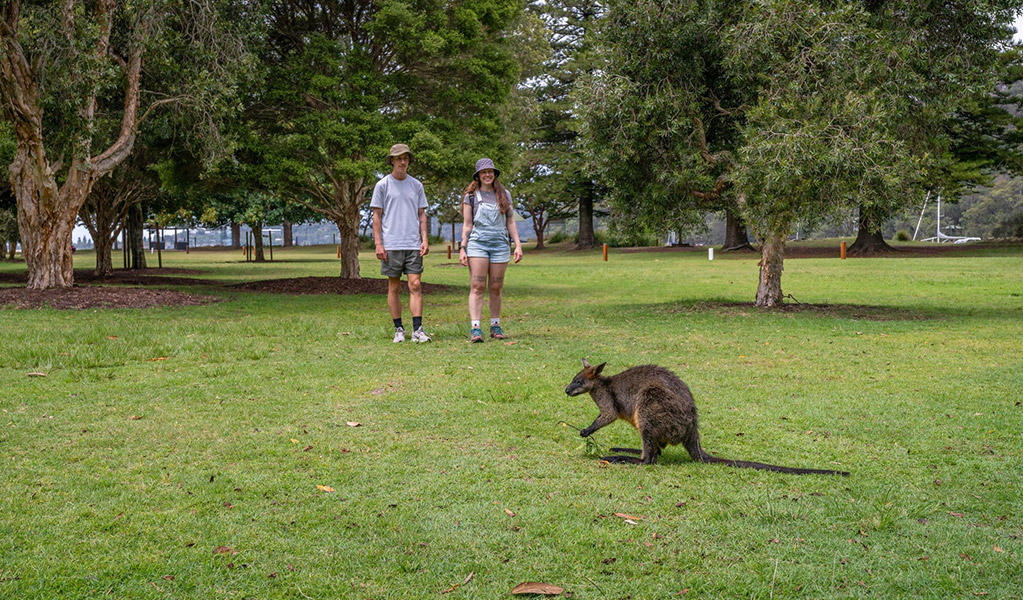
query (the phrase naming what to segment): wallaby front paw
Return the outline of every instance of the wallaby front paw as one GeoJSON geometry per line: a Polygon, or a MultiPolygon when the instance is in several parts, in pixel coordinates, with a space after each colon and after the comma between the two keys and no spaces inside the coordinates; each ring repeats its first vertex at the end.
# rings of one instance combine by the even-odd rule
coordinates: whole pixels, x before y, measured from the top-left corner
{"type": "Polygon", "coordinates": [[[585,429],[580,431],[580,435],[583,437],[587,437],[591,435],[593,433],[593,429],[587,428],[585,429]]]}

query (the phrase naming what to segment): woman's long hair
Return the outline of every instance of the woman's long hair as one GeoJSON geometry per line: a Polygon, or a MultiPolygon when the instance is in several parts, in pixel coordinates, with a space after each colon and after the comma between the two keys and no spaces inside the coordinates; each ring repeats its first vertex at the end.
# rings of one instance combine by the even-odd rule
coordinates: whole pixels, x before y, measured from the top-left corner
{"type": "MultiPolygon", "coordinates": [[[[509,196],[495,175],[493,186],[498,205],[499,211],[503,214],[507,214],[511,207],[509,196]]],[[[479,189],[480,185],[478,178],[474,175],[473,179],[463,193],[463,197],[467,195],[474,194],[479,189]]]]}

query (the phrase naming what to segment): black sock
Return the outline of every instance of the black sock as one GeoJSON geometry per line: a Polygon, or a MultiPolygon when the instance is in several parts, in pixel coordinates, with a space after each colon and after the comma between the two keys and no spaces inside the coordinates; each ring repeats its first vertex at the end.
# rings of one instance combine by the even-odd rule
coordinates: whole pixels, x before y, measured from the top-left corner
{"type": "Polygon", "coordinates": [[[395,329],[402,329],[403,327],[401,318],[395,318],[397,319],[393,319],[393,321],[395,329]]]}
{"type": "Polygon", "coordinates": [[[416,331],[422,328],[422,318],[420,315],[419,317],[413,316],[413,331],[416,331]]]}

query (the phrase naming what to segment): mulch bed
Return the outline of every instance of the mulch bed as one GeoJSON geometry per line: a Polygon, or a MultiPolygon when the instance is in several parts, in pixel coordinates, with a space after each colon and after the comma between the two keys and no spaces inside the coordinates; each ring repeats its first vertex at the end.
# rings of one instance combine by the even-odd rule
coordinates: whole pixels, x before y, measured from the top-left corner
{"type": "MultiPolygon", "coordinates": [[[[97,278],[92,271],[75,270],[75,287],[70,289],[30,290],[23,287],[0,287],[0,308],[28,309],[46,307],[61,309],[124,308],[144,308],[160,306],[192,306],[224,301],[220,297],[158,289],[146,289],[137,286],[203,286],[216,288],[291,295],[339,294],[386,294],[388,281],[380,278],[347,280],[336,277],[313,277],[277,279],[229,285],[213,280],[166,275],[196,275],[202,270],[169,269],[119,270],[107,277],[97,278]]],[[[0,283],[26,285],[27,272],[14,273],[0,273],[0,283]]],[[[427,294],[451,290],[450,286],[424,283],[423,289],[427,294]]],[[[407,282],[402,282],[402,292],[408,294],[407,282]]]]}
{"type": "MultiPolygon", "coordinates": [[[[336,277],[305,277],[301,278],[278,279],[259,281],[234,285],[230,288],[252,291],[293,295],[338,294],[342,295],[355,294],[387,294],[388,280],[377,278],[343,279],[336,277]]],[[[425,293],[445,292],[451,290],[450,286],[438,284],[422,283],[422,288],[425,293]]],[[[408,293],[407,283],[403,280],[401,288],[402,293],[408,293]]]]}
{"type": "Polygon", "coordinates": [[[186,306],[203,305],[223,301],[218,297],[184,293],[171,290],[160,290],[106,286],[76,286],[71,288],[40,290],[31,290],[24,288],[0,288],[0,307],[5,308],[28,309],[47,307],[59,309],[131,308],[145,308],[171,306],[186,306]]]}

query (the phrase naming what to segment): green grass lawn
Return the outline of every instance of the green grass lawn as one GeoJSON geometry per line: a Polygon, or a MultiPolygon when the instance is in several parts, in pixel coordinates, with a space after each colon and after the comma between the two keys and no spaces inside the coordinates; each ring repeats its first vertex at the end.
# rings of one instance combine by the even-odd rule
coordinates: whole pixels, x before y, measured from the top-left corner
{"type": "MultiPolygon", "coordinates": [[[[988,249],[933,258],[787,260],[782,288],[807,310],[765,313],[750,306],[755,293],[758,257],[685,252],[621,254],[528,251],[525,261],[508,269],[503,322],[509,341],[467,344],[467,272],[438,247],[427,257],[424,281],[451,285],[453,291],[426,296],[425,323],[434,343],[394,345],[384,296],[281,296],[199,286],[175,289],[224,296],[228,301],[207,306],[140,310],[0,310],[0,598],[508,598],[516,583],[538,581],[559,585],[574,598],[975,597],[1020,598],[1023,573],[1023,248],[988,249]],[[703,448],[721,457],[851,471],[851,477],[797,476],[693,463],[682,448],[668,448],[657,466],[602,465],[570,426],[586,427],[597,414],[589,395],[570,399],[562,392],[585,358],[607,364],[605,375],[645,362],[669,367],[690,385],[700,410],[703,448]]],[[[275,264],[242,263],[241,252],[164,253],[164,266],[202,269],[210,280],[234,282],[338,273],[333,247],[275,250],[275,264]]],[[[594,435],[601,447],[639,445],[634,429],[622,421],[594,435]]],[[[362,275],[378,277],[377,261],[363,252],[362,275]]],[[[76,266],[88,268],[91,254],[82,252],[76,266]]],[[[24,270],[24,265],[0,263],[0,271],[24,270]]]]}

